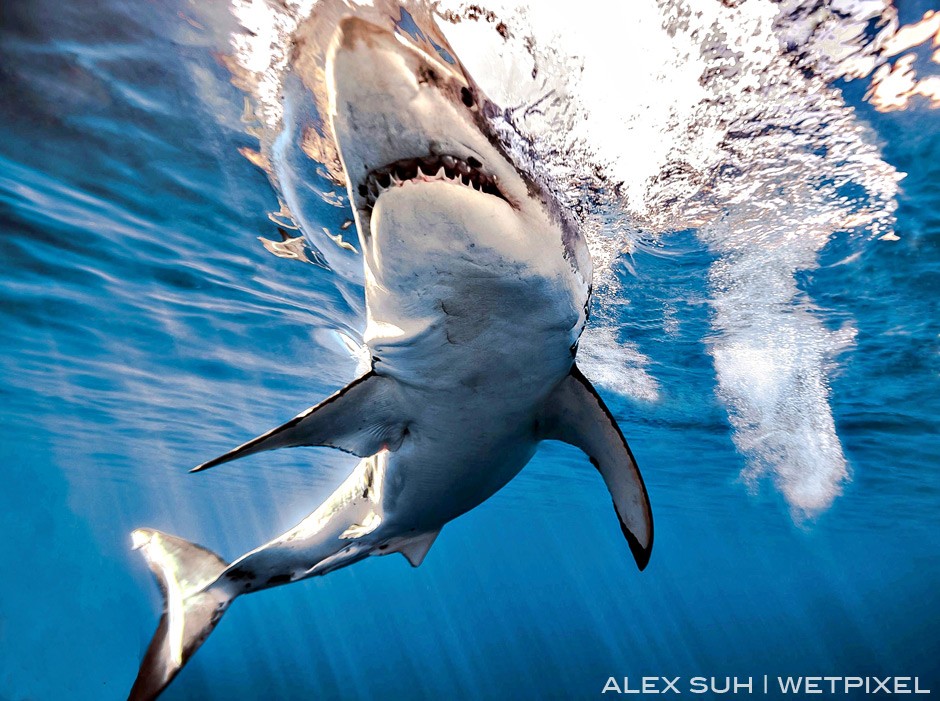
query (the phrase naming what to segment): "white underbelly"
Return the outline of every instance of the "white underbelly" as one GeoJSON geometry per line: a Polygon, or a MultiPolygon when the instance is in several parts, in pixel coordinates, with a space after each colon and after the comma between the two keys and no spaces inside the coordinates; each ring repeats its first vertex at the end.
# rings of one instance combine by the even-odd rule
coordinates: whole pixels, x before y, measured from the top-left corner
{"type": "Polygon", "coordinates": [[[504,201],[460,188],[430,183],[382,195],[373,211],[371,235],[365,255],[368,323],[364,339],[372,355],[374,372],[397,379],[409,430],[399,449],[390,457],[383,509],[389,519],[397,513],[423,514],[422,519],[443,523],[482,502],[511,479],[530,459],[536,447],[534,419],[545,398],[570,371],[574,347],[585,321],[588,283],[573,268],[557,233],[534,228],[504,201]]]}

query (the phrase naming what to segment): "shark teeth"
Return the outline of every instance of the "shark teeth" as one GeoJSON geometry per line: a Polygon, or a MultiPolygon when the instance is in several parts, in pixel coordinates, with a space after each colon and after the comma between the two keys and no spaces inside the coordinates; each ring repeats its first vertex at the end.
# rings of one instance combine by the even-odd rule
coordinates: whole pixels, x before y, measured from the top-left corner
{"type": "Polygon", "coordinates": [[[397,187],[403,187],[415,182],[443,181],[469,188],[507,200],[497,186],[494,178],[483,172],[481,163],[473,157],[464,160],[451,155],[442,155],[408,159],[404,159],[371,171],[358,187],[358,194],[364,200],[363,207],[370,211],[381,194],[397,187]]]}

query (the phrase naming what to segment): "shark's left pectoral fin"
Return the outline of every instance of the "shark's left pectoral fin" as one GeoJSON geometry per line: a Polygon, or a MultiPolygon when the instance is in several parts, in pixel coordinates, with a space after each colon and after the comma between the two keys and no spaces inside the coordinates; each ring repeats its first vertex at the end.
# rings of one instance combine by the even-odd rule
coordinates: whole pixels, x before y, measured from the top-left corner
{"type": "Polygon", "coordinates": [[[267,432],[220,456],[196,467],[190,472],[198,472],[229,461],[263,451],[286,447],[309,446],[324,446],[336,448],[364,458],[373,455],[384,449],[397,449],[401,443],[405,428],[395,393],[394,381],[370,371],[324,401],[308,409],[284,424],[267,432]]]}
{"type": "Polygon", "coordinates": [[[646,489],[632,453],[615,420],[594,388],[577,367],[573,366],[571,372],[549,396],[538,418],[537,433],[539,439],[558,440],[575,446],[584,451],[601,474],[610,492],[622,529],[640,570],[645,568],[649,560],[653,542],[653,525],[651,509],[646,489]]]}

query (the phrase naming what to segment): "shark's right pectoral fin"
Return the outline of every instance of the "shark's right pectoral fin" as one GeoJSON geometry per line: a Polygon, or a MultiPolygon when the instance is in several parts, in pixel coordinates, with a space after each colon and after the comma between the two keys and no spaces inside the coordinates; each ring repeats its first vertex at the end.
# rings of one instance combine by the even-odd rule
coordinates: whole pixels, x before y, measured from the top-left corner
{"type": "Polygon", "coordinates": [[[651,509],[645,485],[629,447],[615,420],[593,387],[576,366],[572,366],[571,372],[549,396],[538,418],[537,438],[563,441],[582,449],[601,474],[610,492],[621,527],[640,570],[645,568],[649,560],[653,542],[653,525],[651,509]]]}
{"type": "Polygon", "coordinates": [[[260,452],[279,448],[303,446],[328,446],[363,457],[371,456],[386,448],[395,450],[401,443],[405,427],[395,394],[393,381],[371,371],[314,407],[308,409],[284,424],[267,432],[216,458],[199,465],[191,471],[196,472],[236,459],[260,452]]]}

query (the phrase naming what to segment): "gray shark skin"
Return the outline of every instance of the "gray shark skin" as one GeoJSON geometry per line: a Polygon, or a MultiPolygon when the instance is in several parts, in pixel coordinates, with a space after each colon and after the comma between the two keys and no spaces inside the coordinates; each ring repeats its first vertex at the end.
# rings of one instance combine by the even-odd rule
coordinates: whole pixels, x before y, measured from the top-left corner
{"type": "Polygon", "coordinates": [[[654,539],[647,491],[628,447],[610,412],[574,363],[578,339],[586,321],[592,268],[586,244],[545,192],[518,171],[489,134],[481,112],[488,103],[458,66],[422,53],[393,33],[350,17],[338,26],[327,61],[332,127],[344,166],[364,259],[367,313],[364,340],[372,355],[372,370],[339,392],[281,426],[199,467],[194,472],[264,450],[296,446],[329,446],[360,456],[361,462],[336,492],[296,527],[229,564],[199,546],[151,529],[132,533],[165,595],[165,610],[130,694],[131,699],[155,699],[214,628],[231,601],[241,595],[327,573],[373,555],[402,553],[414,567],[420,565],[444,524],[485,501],[520,472],[543,440],[561,440],[581,448],[599,470],[610,491],[621,527],[640,569],[646,567],[654,539]]]}

